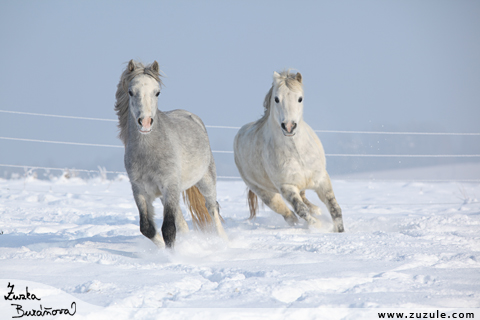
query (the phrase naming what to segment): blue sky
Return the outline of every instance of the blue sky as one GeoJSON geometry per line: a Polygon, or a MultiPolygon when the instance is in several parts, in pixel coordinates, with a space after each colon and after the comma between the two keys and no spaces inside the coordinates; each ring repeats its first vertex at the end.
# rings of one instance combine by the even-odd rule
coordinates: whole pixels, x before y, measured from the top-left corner
{"type": "MultiPolygon", "coordinates": [[[[271,84],[273,72],[293,67],[302,73],[305,86],[305,119],[314,129],[349,130],[480,132],[480,1],[166,1],[1,1],[0,6],[0,85],[1,109],[18,111],[114,119],[114,94],[119,77],[128,60],[133,58],[147,63],[157,60],[166,76],[159,104],[161,110],[186,109],[197,114],[209,125],[239,126],[260,118],[263,99],[271,84]]],[[[123,170],[123,150],[41,144],[0,140],[0,163],[7,164],[92,168],[101,165],[113,170],[123,170]]],[[[119,144],[115,123],[23,116],[0,113],[0,136],[106,144],[119,144]]],[[[355,137],[320,135],[327,153],[354,151],[368,152],[372,141],[355,142],[355,137]]],[[[431,151],[439,153],[469,151],[480,146],[478,139],[471,139],[425,142],[414,138],[417,149],[429,144],[448,145],[450,149],[431,151]]],[[[235,131],[213,129],[209,131],[213,149],[231,150],[235,131]]],[[[408,146],[394,152],[412,153],[406,141],[381,139],[377,152],[391,150],[393,144],[408,146]]],[[[230,155],[217,156],[218,167],[226,174],[232,173],[230,155]]]]}

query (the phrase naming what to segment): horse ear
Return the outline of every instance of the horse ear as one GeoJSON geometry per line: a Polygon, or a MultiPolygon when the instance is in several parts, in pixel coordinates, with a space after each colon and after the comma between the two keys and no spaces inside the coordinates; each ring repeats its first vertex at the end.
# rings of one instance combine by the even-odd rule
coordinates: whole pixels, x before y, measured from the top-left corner
{"type": "Polygon", "coordinates": [[[296,80],[300,83],[302,83],[302,76],[300,72],[297,72],[296,76],[296,80]]]}
{"type": "Polygon", "coordinates": [[[278,72],[274,71],[273,76],[273,82],[274,84],[278,84],[280,82],[281,76],[278,72]]]}
{"type": "Polygon", "coordinates": [[[129,72],[131,72],[135,70],[135,64],[133,59],[131,60],[130,60],[128,64],[128,68],[129,72]]]}
{"type": "Polygon", "coordinates": [[[159,65],[157,61],[155,60],[152,65],[151,68],[151,70],[155,72],[155,73],[159,73],[159,65]]]}

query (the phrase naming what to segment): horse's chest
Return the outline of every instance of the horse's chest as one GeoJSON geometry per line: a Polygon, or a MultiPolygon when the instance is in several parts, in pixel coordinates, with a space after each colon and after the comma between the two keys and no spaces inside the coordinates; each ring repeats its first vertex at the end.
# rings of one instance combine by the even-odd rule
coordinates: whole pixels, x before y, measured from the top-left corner
{"type": "Polygon", "coordinates": [[[313,187],[316,183],[316,178],[318,175],[318,168],[314,164],[314,162],[308,161],[303,160],[305,159],[294,158],[290,158],[285,164],[281,170],[287,181],[291,181],[291,183],[296,185],[302,188],[308,188],[313,187]]]}
{"type": "Polygon", "coordinates": [[[320,158],[321,156],[316,149],[312,148],[306,150],[295,146],[287,146],[282,148],[277,148],[275,152],[269,152],[266,161],[266,167],[271,167],[269,176],[274,176],[274,180],[279,184],[293,184],[302,189],[314,188],[317,184],[321,176],[321,169],[320,158]]]}
{"type": "Polygon", "coordinates": [[[168,176],[168,173],[173,171],[175,166],[175,162],[168,158],[168,154],[162,154],[138,148],[126,153],[125,156],[125,166],[129,175],[133,180],[152,181],[156,181],[160,177],[168,176]]]}

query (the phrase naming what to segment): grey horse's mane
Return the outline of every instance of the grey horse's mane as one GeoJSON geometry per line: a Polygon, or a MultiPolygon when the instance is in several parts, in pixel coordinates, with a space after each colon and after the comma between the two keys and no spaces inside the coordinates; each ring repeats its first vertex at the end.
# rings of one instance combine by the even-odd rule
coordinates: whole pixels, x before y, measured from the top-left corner
{"type": "Polygon", "coordinates": [[[144,67],[143,63],[131,60],[122,74],[119,82],[117,86],[116,97],[115,110],[119,120],[118,127],[120,130],[119,137],[126,146],[128,135],[127,122],[128,124],[128,115],[129,99],[128,88],[130,83],[133,78],[140,74],[145,74],[150,76],[156,80],[162,86],[163,84],[160,78],[160,72],[155,70],[152,66],[156,64],[158,70],[158,64],[155,62],[144,67]]]}
{"type": "MultiPolygon", "coordinates": [[[[303,85],[301,81],[301,77],[300,73],[294,73],[290,72],[291,69],[281,71],[278,78],[278,87],[286,85],[290,90],[295,91],[302,91],[303,85]]],[[[275,80],[274,82],[266,95],[263,103],[264,111],[264,115],[257,121],[261,124],[265,123],[269,115],[272,96],[273,94],[273,89],[275,85],[275,80]]]]}

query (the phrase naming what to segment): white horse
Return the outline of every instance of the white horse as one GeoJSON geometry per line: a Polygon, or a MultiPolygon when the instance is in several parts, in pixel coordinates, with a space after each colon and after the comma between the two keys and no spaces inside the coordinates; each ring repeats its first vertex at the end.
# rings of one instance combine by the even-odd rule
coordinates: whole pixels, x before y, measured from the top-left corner
{"type": "Polygon", "coordinates": [[[285,71],[281,73],[274,72],[273,84],[266,96],[264,102],[265,113],[261,119],[243,126],[236,135],[234,143],[234,152],[235,162],[242,177],[249,189],[248,198],[250,209],[250,218],[255,217],[258,207],[257,195],[264,203],[274,211],[282,215],[287,222],[291,225],[298,223],[298,219],[285,203],[282,197],[290,203],[297,215],[306,220],[309,225],[319,226],[319,221],[312,215],[319,215],[322,211],[306,199],[305,194],[306,188],[314,190],[327,207],[332,217],[335,232],[344,232],[341,209],[336,200],[329,176],[326,170],[326,162],[323,147],[318,137],[308,124],[303,121],[303,92],[302,77],[300,73],[291,73],[285,71]]]}

